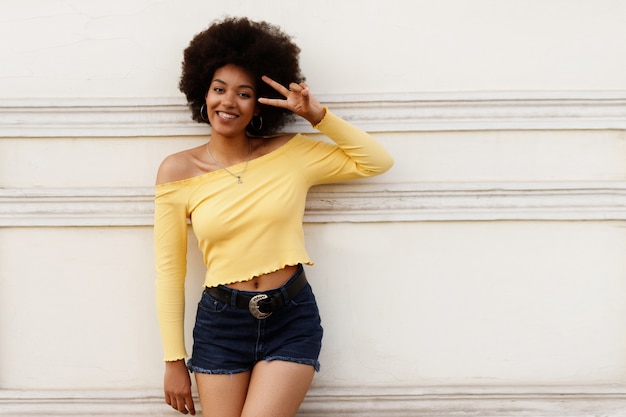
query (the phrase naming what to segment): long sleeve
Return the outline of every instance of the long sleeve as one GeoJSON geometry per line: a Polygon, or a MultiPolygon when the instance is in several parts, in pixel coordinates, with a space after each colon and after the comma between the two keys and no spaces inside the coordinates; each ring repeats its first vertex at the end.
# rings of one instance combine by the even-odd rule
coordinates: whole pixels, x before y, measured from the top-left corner
{"type": "MultiPolygon", "coordinates": [[[[318,169],[316,174],[325,174],[316,179],[315,183],[334,182],[379,175],[389,170],[394,164],[393,158],[385,148],[366,132],[340,118],[327,110],[325,115],[321,122],[314,127],[338,145],[328,149],[333,151],[314,162],[318,169]]],[[[326,147],[326,143],[320,143],[318,147],[326,147]]]]}
{"type": "Polygon", "coordinates": [[[164,361],[171,361],[187,358],[184,340],[185,279],[186,273],[187,233],[187,208],[178,191],[168,189],[169,185],[157,186],[155,202],[154,244],[155,250],[156,290],[158,318],[164,353],[164,361]]]}

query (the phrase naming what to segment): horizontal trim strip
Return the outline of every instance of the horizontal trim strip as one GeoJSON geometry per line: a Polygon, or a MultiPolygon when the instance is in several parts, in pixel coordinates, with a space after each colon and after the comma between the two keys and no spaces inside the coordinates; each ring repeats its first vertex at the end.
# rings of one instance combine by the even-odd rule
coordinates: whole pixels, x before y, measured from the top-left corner
{"type": "MultiPolygon", "coordinates": [[[[452,221],[536,220],[626,220],[626,182],[583,183],[494,183],[380,184],[372,183],[327,185],[315,187],[309,192],[304,221],[310,223],[347,222],[452,221]]],[[[153,188],[64,188],[54,189],[26,188],[0,189],[0,226],[10,227],[115,226],[151,226],[153,222],[153,188]]]]}
{"type": "MultiPolygon", "coordinates": [[[[318,98],[339,115],[370,132],[490,130],[617,129],[626,129],[626,91],[591,92],[489,92],[388,94],[370,95],[323,95],[318,98]]],[[[0,137],[43,137],[58,138],[184,136],[203,135],[207,133],[207,126],[193,122],[185,102],[178,98],[124,98],[60,99],[0,99],[0,137]]],[[[286,130],[308,132],[313,130],[305,122],[300,121],[286,130]]]]}
{"type": "MultiPolygon", "coordinates": [[[[601,415],[607,417],[624,417],[626,408],[626,391],[624,387],[558,387],[494,387],[486,388],[474,387],[422,388],[418,389],[406,388],[338,388],[334,389],[312,388],[301,406],[298,416],[319,417],[331,415],[377,417],[389,417],[413,415],[444,416],[453,415],[491,417],[541,416],[548,417],[587,417],[591,415],[601,415]]],[[[167,415],[172,412],[162,399],[161,394],[155,391],[123,390],[102,391],[76,390],[59,391],[15,390],[1,390],[0,395],[0,410],[10,416],[118,416],[167,415]]]]}

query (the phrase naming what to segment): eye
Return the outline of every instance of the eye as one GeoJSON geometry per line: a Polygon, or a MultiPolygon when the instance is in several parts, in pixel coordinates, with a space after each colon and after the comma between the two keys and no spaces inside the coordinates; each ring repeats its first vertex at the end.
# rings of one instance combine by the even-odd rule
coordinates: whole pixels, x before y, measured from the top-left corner
{"type": "Polygon", "coordinates": [[[213,90],[214,92],[219,93],[223,93],[224,91],[224,89],[220,87],[214,87],[213,90]]]}
{"type": "Polygon", "coordinates": [[[250,98],[252,97],[250,93],[245,92],[241,92],[239,95],[243,98],[250,98]]]}

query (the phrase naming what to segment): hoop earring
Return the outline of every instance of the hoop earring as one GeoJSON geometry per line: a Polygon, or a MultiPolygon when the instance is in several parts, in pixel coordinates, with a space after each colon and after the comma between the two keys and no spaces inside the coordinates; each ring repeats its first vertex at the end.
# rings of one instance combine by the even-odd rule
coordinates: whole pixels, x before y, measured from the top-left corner
{"type": "Polygon", "coordinates": [[[259,131],[262,129],[263,125],[263,121],[262,116],[258,115],[257,115],[253,117],[250,122],[250,125],[254,130],[259,131]],[[258,118],[258,124],[259,125],[255,126],[254,120],[255,122],[255,118],[258,118]]]}
{"type": "Polygon", "coordinates": [[[200,115],[203,121],[204,120],[205,122],[209,122],[208,115],[208,111],[206,108],[206,104],[207,103],[203,104],[200,110],[200,115]],[[204,115],[205,111],[207,115],[206,116],[204,115]]]}

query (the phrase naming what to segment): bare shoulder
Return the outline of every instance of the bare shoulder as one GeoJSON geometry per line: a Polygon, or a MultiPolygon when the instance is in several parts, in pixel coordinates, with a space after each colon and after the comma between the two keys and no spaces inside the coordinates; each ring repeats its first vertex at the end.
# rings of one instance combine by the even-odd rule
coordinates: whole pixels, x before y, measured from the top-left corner
{"type": "Polygon", "coordinates": [[[288,142],[292,138],[296,135],[293,134],[285,134],[272,137],[264,138],[258,138],[254,140],[254,157],[262,156],[271,152],[279,148],[288,142]]]}
{"type": "Polygon", "coordinates": [[[197,175],[203,173],[199,167],[198,148],[193,148],[172,154],[166,157],[162,162],[159,167],[157,174],[156,184],[162,184],[186,179],[197,175]]]}

